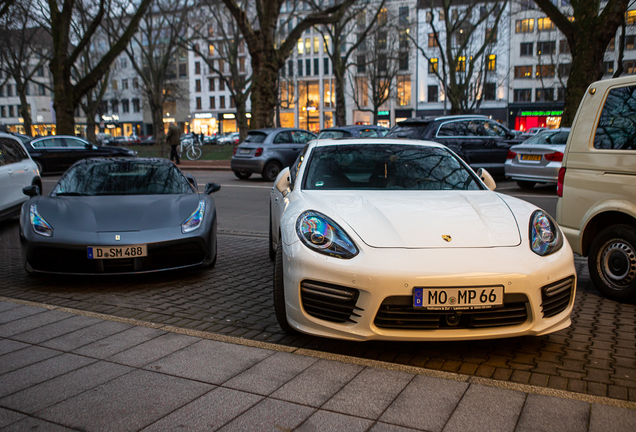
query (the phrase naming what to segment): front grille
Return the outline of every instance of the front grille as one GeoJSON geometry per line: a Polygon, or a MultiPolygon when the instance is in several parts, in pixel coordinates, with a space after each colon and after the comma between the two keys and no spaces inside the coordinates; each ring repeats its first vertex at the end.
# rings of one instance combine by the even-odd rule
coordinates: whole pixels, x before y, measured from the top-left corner
{"type": "Polygon", "coordinates": [[[571,297],[574,291],[574,277],[570,277],[549,285],[542,287],[541,291],[542,299],[542,304],[541,304],[543,316],[545,319],[556,315],[564,311],[570,302],[571,297]]]}
{"type": "Polygon", "coordinates": [[[359,296],[359,290],[320,282],[312,281],[303,281],[301,284],[301,300],[304,310],[311,316],[331,322],[342,323],[348,322],[353,323],[358,322],[352,317],[361,317],[354,311],[362,311],[364,310],[355,306],[359,296]]]}
{"type": "Polygon", "coordinates": [[[437,311],[414,308],[413,303],[413,296],[394,296],[386,298],[381,305],[375,318],[374,323],[378,328],[415,330],[444,329],[489,328],[495,327],[512,326],[522,324],[527,321],[529,308],[527,297],[522,294],[505,294],[503,307],[489,309],[454,311],[437,311]]]}

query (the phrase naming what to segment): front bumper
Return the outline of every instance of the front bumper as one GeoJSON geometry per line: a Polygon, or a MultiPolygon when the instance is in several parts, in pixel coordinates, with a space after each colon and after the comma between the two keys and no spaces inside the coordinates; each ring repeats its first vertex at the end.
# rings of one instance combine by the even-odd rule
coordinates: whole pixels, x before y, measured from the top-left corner
{"type": "Polygon", "coordinates": [[[350,260],[332,258],[312,252],[299,242],[283,247],[284,278],[287,318],[290,325],[302,332],[319,336],[360,341],[371,340],[415,341],[487,339],[547,334],[569,326],[575,295],[576,277],[572,252],[567,242],[559,252],[547,257],[540,257],[531,252],[525,243],[517,247],[470,249],[437,249],[421,250],[364,248],[359,255],[350,260]],[[413,287],[470,287],[503,285],[506,303],[525,304],[526,316],[521,322],[490,327],[456,327],[444,325],[431,329],[384,328],[377,325],[376,317],[386,298],[413,297],[413,287]],[[357,290],[359,294],[355,302],[354,322],[334,322],[309,315],[301,299],[301,285],[302,281],[315,281],[357,290]],[[546,317],[542,307],[542,288],[571,277],[571,293],[558,314],[546,317]]]}

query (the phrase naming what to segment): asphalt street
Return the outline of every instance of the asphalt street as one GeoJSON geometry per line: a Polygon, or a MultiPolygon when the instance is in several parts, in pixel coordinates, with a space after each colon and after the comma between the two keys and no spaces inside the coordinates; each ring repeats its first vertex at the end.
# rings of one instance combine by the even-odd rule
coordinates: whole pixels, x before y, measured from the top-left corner
{"type": "MultiPolygon", "coordinates": [[[[88,278],[84,277],[28,277],[20,265],[18,225],[16,220],[0,223],[0,272],[0,296],[157,323],[326,352],[493,379],[632,401],[636,401],[636,307],[632,304],[621,304],[602,298],[592,286],[583,258],[576,258],[579,281],[571,328],[546,336],[483,341],[442,343],[355,343],[305,336],[288,336],[281,332],[274,317],[271,289],[273,267],[268,258],[267,245],[268,202],[270,185],[257,177],[244,181],[236,179],[231,172],[199,171],[193,173],[202,187],[208,181],[220,183],[223,189],[214,195],[219,215],[219,259],[213,270],[127,277],[88,278]]],[[[557,201],[554,187],[544,187],[524,192],[511,182],[499,182],[499,191],[527,199],[554,215],[557,201]]],[[[53,186],[56,177],[44,177],[45,193],[53,186]]]]}

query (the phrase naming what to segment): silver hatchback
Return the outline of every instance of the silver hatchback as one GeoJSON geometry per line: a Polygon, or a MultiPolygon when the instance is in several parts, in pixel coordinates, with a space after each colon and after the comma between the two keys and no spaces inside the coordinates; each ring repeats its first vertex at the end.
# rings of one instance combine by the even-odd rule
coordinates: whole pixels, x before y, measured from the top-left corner
{"type": "Polygon", "coordinates": [[[231,161],[231,168],[238,179],[248,179],[253,173],[260,174],[267,181],[274,181],[283,168],[291,166],[297,158],[301,151],[308,142],[317,137],[310,132],[302,129],[282,128],[268,128],[249,131],[246,140],[235,148],[231,161]]]}
{"type": "Polygon", "coordinates": [[[516,181],[519,186],[524,189],[532,189],[536,183],[556,184],[570,130],[570,128],[560,128],[542,131],[523,142],[510,148],[504,167],[506,177],[516,181]]]}

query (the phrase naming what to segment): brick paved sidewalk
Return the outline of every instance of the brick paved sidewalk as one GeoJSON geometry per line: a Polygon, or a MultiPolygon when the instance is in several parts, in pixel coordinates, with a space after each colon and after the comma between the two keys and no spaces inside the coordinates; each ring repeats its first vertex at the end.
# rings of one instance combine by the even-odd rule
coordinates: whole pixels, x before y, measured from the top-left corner
{"type": "Polygon", "coordinates": [[[37,307],[26,302],[0,302],[0,427],[4,430],[23,430],[37,428],[54,431],[77,430],[149,431],[200,430],[405,431],[412,430],[441,431],[633,431],[636,427],[636,403],[615,400],[441,372],[418,370],[411,367],[331,355],[312,351],[186,330],[174,327],[49,306],[37,307]]]}

